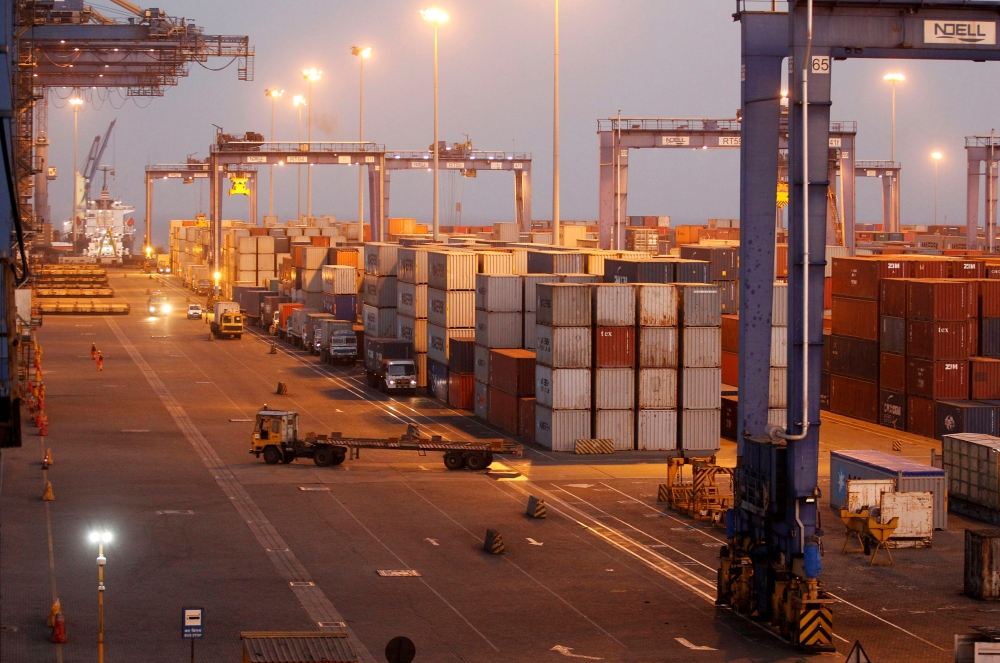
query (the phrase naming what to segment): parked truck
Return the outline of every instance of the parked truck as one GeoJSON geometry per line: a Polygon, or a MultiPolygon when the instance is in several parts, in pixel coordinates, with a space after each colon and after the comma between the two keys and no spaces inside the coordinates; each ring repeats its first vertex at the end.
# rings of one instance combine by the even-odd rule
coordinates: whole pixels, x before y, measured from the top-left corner
{"type": "Polygon", "coordinates": [[[291,317],[295,310],[301,309],[304,305],[301,303],[287,302],[283,302],[278,305],[278,309],[276,319],[274,323],[275,332],[280,339],[285,340],[288,336],[288,332],[291,317]]]}
{"type": "Polygon", "coordinates": [[[304,343],[303,337],[306,329],[307,315],[318,312],[317,309],[301,307],[294,310],[289,317],[286,334],[288,342],[294,346],[308,350],[304,343]]]}
{"type": "Polygon", "coordinates": [[[416,392],[417,386],[416,364],[413,359],[413,346],[412,342],[389,338],[365,338],[365,362],[368,385],[385,393],[407,392],[412,394],[416,392]]]}
{"type": "Polygon", "coordinates": [[[231,338],[240,339],[244,330],[243,316],[237,302],[215,302],[209,321],[211,333],[217,338],[231,338]]]}
{"type": "Polygon", "coordinates": [[[334,319],[331,314],[320,311],[315,311],[307,314],[303,329],[303,334],[302,338],[304,350],[316,355],[320,354],[321,345],[317,344],[317,340],[321,340],[322,336],[321,324],[325,320],[330,319],[334,319]]]}

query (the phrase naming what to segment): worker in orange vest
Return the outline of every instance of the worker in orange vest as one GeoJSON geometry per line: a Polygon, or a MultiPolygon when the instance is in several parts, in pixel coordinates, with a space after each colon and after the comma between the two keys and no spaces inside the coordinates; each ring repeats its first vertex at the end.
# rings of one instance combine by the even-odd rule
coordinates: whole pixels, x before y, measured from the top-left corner
{"type": "Polygon", "coordinates": [[[98,351],[96,358],[97,366],[97,367],[99,371],[103,371],[103,354],[98,351]]]}
{"type": "Polygon", "coordinates": [[[98,352],[98,350],[96,346],[96,343],[92,343],[92,346],[90,354],[92,359],[96,359],[98,352]]]}

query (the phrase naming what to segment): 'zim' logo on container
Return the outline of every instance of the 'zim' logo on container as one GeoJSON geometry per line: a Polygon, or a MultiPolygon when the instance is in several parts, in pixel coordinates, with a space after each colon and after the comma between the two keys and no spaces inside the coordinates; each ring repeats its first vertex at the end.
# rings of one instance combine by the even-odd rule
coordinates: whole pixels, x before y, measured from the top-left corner
{"type": "Polygon", "coordinates": [[[950,21],[924,20],[924,44],[953,44],[996,45],[996,27],[995,22],[967,21],[950,21]]]}

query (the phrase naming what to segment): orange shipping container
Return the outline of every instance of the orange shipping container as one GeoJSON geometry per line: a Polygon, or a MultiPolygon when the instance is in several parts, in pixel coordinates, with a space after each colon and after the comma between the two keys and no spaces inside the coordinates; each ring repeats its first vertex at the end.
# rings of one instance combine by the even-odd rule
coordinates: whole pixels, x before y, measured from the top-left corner
{"type": "Polygon", "coordinates": [[[311,246],[316,247],[329,247],[331,238],[326,236],[313,236],[310,238],[311,242],[311,246]]]}
{"type": "Polygon", "coordinates": [[[449,371],[448,378],[448,404],[453,407],[464,410],[473,410],[474,384],[474,375],[456,374],[449,371]]]}
{"type": "Polygon", "coordinates": [[[415,234],[415,219],[411,218],[389,218],[389,234],[393,235],[410,234],[415,234]]]}
{"type": "Polygon", "coordinates": [[[414,225],[414,234],[428,234],[429,229],[427,224],[418,224],[420,223],[414,225]]]}
{"type": "Polygon", "coordinates": [[[691,244],[698,244],[700,233],[702,226],[694,226],[686,225],[684,226],[678,226],[676,230],[677,243],[678,245],[691,244]]]}
{"type": "Polygon", "coordinates": [[[723,384],[738,386],[739,364],[739,357],[738,353],[723,351],[721,354],[721,379],[723,384]]]}
{"type": "Polygon", "coordinates": [[[518,404],[519,411],[518,418],[518,435],[525,438],[530,442],[534,442],[535,422],[535,413],[536,399],[532,397],[520,398],[518,404]]]}

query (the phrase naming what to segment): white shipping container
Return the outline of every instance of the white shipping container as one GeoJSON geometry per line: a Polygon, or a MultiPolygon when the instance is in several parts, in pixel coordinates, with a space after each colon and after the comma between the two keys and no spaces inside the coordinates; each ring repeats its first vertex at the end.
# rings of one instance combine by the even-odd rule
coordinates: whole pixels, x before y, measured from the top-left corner
{"type": "Polygon", "coordinates": [[[630,451],[634,449],[634,410],[604,410],[594,412],[594,428],[593,435],[595,439],[609,439],[613,441],[613,447],[615,451],[630,451]]]}
{"type": "Polygon", "coordinates": [[[637,412],[638,434],[637,446],[639,450],[671,451],[677,449],[677,411],[672,409],[666,410],[656,410],[642,409],[637,412]]]}
{"type": "Polygon", "coordinates": [[[703,327],[721,326],[721,317],[722,311],[721,294],[718,286],[703,284],[684,283],[678,284],[679,306],[681,322],[684,326],[703,327]]]}
{"type": "Polygon", "coordinates": [[[575,450],[575,442],[579,439],[591,439],[591,413],[590,409],[580,410],[554,410],[536,403],[535,416],[535,442],[544,448],[554,451],[564,451],[571,452],[575,450]]]}
{"type": "Polygon", "coordinates": [[[323,265],[322,270],[323,292],[338,295],[352,295],[357,294],[357,275],[356,270],[353,266],[337,265],[323,265]]]}
{"type": "Polygon", "coordinates": [[[314,270],[319,271],[326,262],[328,255],[328,247],[323,247],[306,246],[301,249],[302,255],[303,267],[309,270],[314,270]]]}
{"type": "Polygon", "coordinates": [[[507,250],[512,254],[512,272],[516,275],[525,275],[528,273],[527,266],[527,250],[520,248],[512,248],[507,250]]]}
{"type": "Polygon", "coordinates": [[[638,408],[643,409],[676,409],[678,400],[677,369],[671,368],[640,368],[638,383],[638,408]]]}
{"type": "Polygon", "coordinates": [[[635,326],[636,304],[635,286],[631,284],[599,284],[592,286],[592,293],[594,324],[598,326],[635,326]]]}
{"type": "Polygon", "coordinates": [[[511,253],[490,251],[481,251],[477,253],[477,270],[479,274],[496,275],[513,275],[513,258],[511,253]]]}
{"type": "Polygon", "coordinates": [[[476,329],[475,334],[476,344],[492,348],[521,348],[523,341],[523,317],[521,312],[492,312],[481,310],[475,310],[475,317],[476,329]]]}
{"type": "Polygon", "coordinates": [[[771,334],[770,367],[787,367],[787,350],[788,328],[783,326],[781,327],[772,327],[771,334]]]}
{"type": "Polygon", "coordinates": [[[638,286],[638,325],[645,327],[677,327],[679,320],[679,310],[677,286],[673,284],[643,284],[638,286]]]}
{"type": "Polygon", "coordinates": [[[234,281],[243,282],[256,283],[256,270],[237,270],[234,281]]]}
{"type": "Polygon", "coordinates": [[[485,384],[489,384],[490,349],[484,346],[476,345],[474,351],[474,372],[475,380],[485,384]]]}
{"type": "Polygon", "coordinates": [[[594,370],[594,407],[598,410],[633,409],[635,405],[635,373],[633,368],[599,368],[594,370]]]}
{"type": "Polygon", "coordinates": [[[720,449],[721,425],[721,409],[686,409],[681,412],[680,433],[680,447],[687,457],[710,456],[720,449]]]}
{"type": "Polygon", "coordinates": [[[275,248],[274,237],[268,235],[254,237],[257,241],[257,254],[275,254],[275,248]]]}
{"type": "Polygon", "coordinates": [[[683,352],[683,367],[709,367],[713,368],[721,366],[721,327],[683,327],[681,333],[683,352]]]}
{"type": "Polygon", "coordinates": [[[251,237],[248,236],[244,237],[236,237],[236,248],[240,254],[248,254],[252,255],[257,253],[257,237],[251,237]]]}
{"type": "Polygon", "coordinates": [[[365,274],[364,289],[362,295],[363,299],[363,303],[381,308],[395,308],[397,304],[397,294],[396,289],[397,281],[396,277],[375,276],[370,274],[365,274]]]}
{"type": "Polygon", "coordinates": [[[550,325],[554,327],[589,327],[592,323],[592,306],[589,286],[582,284],[539,284],[536,288],[536,323],[550,325]]]}
{"type": "Polygon", "coordinates": [[[493,225],[493,239],[506,242],[518,242],[519,238],[520,230],[516,222],[495,222],[493,225]]]}
{"type": "Polygon", "coordinates": [[[523,302],[525,311],[535,312],[537,308],[537,285],[543,283],[559,283],[560,280],[558,276],[547,274],[528,274],[524,276],[524,291],[523,302]]]}
{"type": "Polygon", "coordinates": [[[721,368],[684,368],[681,376],[682,408],[687,409],[721,409],[721,368]]]}
{"type": "Polygon", "coordinates": [[[678,327],[639,327],[639,367],[662,368],[676,368],[678,363],[678,327]]]}
{"type": "Polygon", "coordinates": [[[427,288],[427,318],[430,324],[451,328],[464,328],[475,329],[475,290],[441,290],[432,286],[427,288]]]}
{"type": "MultiPolygon", "coordinates": [[[[268,271],[273,272],[275,269],[275,261],[273,253],[266,253],[256,255],[257,261],[257,271],[268,271]]],[[[258,239],[263,239],[259,237],[258,239]]]]}
{"type": "Polygon", "coordinates": [[[849,248],[845,246],[831,246],[827,245],[825,253],[826,255],[825,278],[832,278],[832,268],[833,258],[838,257],[845,257],[849,256],[849,248]]]}
{"type": "Polygon", "coordinates": [[[475,291],[475,276],[477,272],[477,261],[475,252],[463,251],[429,251],[427,255],[428,285],[432,288],[440,290],[466,291],[475,291]]]}
{"type": "Polygon", "coordinates": [[[484,421],[488,421],[488,395],[489,391],[487,383],[477,381],[474,385],[474,406],[473,410],[476,417],[484,421]]]}
{"type": "Polygon", "coordinates": [[[591,373],[590,369],[575,368],[571,369],[559,368],[554,369],[550,367],[536,364],[535,387],[535,394],[538,404],[558,410],[562,409],[579,410],[591,408],[591,373]]]}
{"type": "Polygon", "coordinates": [[[449,339],[453,338],[462,339],[473,339],[476,331],[472,328],[447,328],[432,324],[428,320],[427,329],[427,351],[429,359],[438,363],[447,365],[450,352],[450,346],[449,339]]]}
{"type": "Polygon", "coordinates": [[[416,318],[423,319],[427,319],[427,284],[416,284],[404,282],[399,277],[397,280],[397,306],[400,315],[405,315],[416,318]]]}
{"type": "Polygon", "coordinates": [[[787,429],[787,409],[779,409],[769,408],[767,423],[779,426],[784,429],[787,429]]]}
{"type": "Polygon", "coordinates": [[[397,276],[398,245],[379,242],[369,242],[364,245],[364,273],[379,276],[397,276]]]}
{"type": "MultiPolygon", "coordinates": [[[[241,271],[256,271],[257,267],[257,257],[255,253],[241,253],[238,254],[237,269],[241,271]]],[[[254,238],[239,238],[242,239],[256,239],[254,238]]]]}
{"type": "Polygon", "coordinates": [[[428,250],[424,248],[412,247],[400,247],[398,250],[398,281],[413,284],[427,284],[427,256],[428,250]]]}
{"type": "Polygon", "coordinates": [[[397,312],[395,308],[378,308],[365,304],[362,307],[362,319],[366,338],[394,338],[397,332],[396,325],[396,316],[397,312]]]}
{"type": "Polygon", "coordinates": [[[771,367],[769,374],[769,391],[768,408],[787,408],[787,367],[771,367]]]}
{"type": "Polygon", "coordinates": [[[590,327],[553,327],[536,323],[534,338],[536,354],[536,361],[541,364],[557,368],[589,368],[592,363],[592,331],[590,327]]]}
{"type": "Polygon", "coordinates": [[[536,316],[535,312],[524,311],[524,349],[531,350],[536,350],[536,316]]]}
{"type": "Polygon", "coordinates": [[[520,312],[523,307],[523,288],[522,277],[513,275],[499,276],[484,274],[476,274],[476,283],[475,306],[479,310],[504,312],[520,312]]]}
{"type": "Polygon", "coordinates": [[[774,282],[772,290],[772,317],[771,324],[776,327],[787,326],[788,322],[788,306],[787,295],[788,293],[787,282],[774,282]]]}
{"type": "Polygon", "coordinates": [[[409,317],[400,315],[397,310],[397,331],[396,338],[413,343],[413,349],[415,353],[427,353],[427,321],[423,319],[416,319],[409,317]]]}

